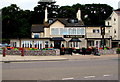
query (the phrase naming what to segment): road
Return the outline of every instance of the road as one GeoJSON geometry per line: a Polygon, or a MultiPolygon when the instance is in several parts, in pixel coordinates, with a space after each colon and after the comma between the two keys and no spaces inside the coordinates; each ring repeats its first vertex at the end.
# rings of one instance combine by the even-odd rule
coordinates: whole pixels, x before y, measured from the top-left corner
{"type": "Polygon", "coordinates": [[[58,61],[46,61],[34,62],[30,62],[8,63],[3,63],[2,68],[2,75],[3,75],[2,79],[5,80],[118,80],[118,60],[116,59],[102,59],[96,60],[98,59],[93,59],[91,60],[76,60],[58,61]]]}

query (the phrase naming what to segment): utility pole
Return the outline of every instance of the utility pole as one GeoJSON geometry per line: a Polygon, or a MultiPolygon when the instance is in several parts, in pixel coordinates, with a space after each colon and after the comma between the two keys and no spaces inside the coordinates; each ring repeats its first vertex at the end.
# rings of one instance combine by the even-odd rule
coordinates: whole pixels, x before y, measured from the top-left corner
{"type": "Polygon", "coordinates": [[[105,40],[104,36],[105,34],[105,26],[101,26],[101,31],[102,39],[101,40],[103,48],[104,50],[105,40]]]}

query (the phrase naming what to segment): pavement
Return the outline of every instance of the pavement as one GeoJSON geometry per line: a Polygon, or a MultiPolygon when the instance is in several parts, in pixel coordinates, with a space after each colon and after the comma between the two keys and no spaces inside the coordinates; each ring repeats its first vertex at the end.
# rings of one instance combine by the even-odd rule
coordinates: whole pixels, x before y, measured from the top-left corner
{"type": "Polygon", "coordinates": [[[78,60],[93,59],[105,59],[114,58],[118,58],[118,54],[110,55],[103,55],[99,56],[89,55],[76,55],[78,54],[74,55],[70,56],[72,55],[68,55],[54,56],[16,56],[18,55],[15,56],[11,55],[7,55],[4,57],[3,58],[2,54],[0,54],[0,62],[24,62],[39,61],[57,61],[72,60],[78,60]]]}

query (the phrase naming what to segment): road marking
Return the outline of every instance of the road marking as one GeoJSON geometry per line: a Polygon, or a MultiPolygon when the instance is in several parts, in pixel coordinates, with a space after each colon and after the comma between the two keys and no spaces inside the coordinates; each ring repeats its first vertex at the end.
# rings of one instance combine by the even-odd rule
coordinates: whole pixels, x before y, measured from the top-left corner
{"type": "Polygon", "coordinates": [[[61,80],[73,80],[75,78],[72,77],[70,78],[64,78],[61,80]]]}
{"type": "Polygon", "coordinates": [[[95,76],[85,76],[87,77],[83,77],[86,78],[95,78],[95,76]]]}
{"type": "Polygon", "coordinates": [[[106,77],[111,76],[108,74],[102,76],[106,77]]]}

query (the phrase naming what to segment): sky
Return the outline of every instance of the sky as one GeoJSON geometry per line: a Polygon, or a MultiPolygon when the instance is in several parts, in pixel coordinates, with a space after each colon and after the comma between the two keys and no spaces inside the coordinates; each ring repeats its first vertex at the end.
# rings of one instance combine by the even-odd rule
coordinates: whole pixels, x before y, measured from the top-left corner
{"type": "MultiPolygon", "coordinates": [[[[63,6],[69,5],[72,6],[74,4],[78,4],[76,3],[83,4],[88,4],[97,3],[100,4],[98,3],[103,4],[107,4],[111,6],[115,9],[118,9],[118,2],[120,2],[120,0],[54,0],[56,1],[56,5],[63,6]]],[[[17,4],[17,6],[24,10],[33,10],[34,7],[37,6],[39,0],[0,0],[0,9],[3,9],[1,8],[6,7],[12,4],[17,4]]]]}

